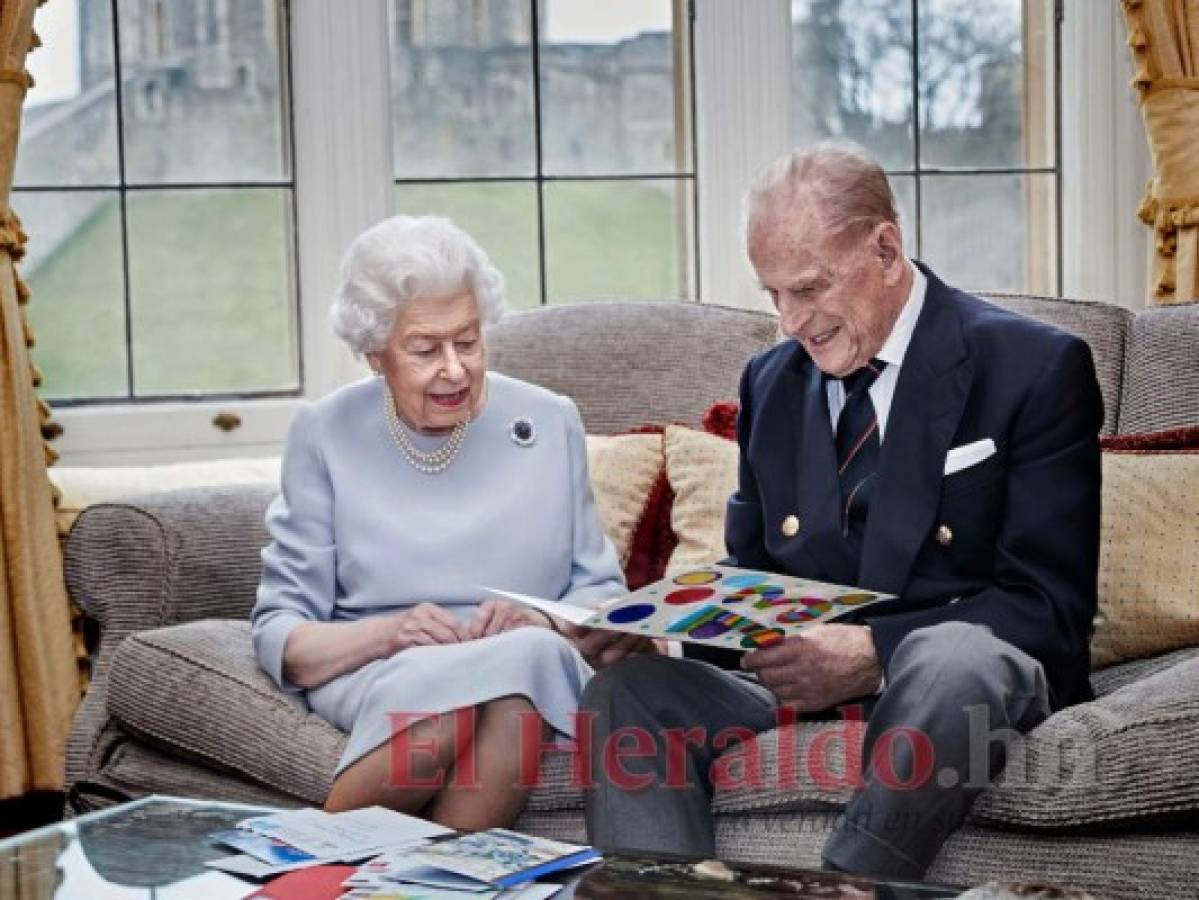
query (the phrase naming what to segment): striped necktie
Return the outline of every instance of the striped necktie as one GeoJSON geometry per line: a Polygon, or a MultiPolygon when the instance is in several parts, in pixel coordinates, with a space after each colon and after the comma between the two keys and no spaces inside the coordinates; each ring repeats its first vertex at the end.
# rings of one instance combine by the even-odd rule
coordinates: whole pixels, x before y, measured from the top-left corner
{"type": "Polygon", "coordinates": [[[841,502],[842,535],[851,543],[855,558],[859,555],[865,530],[874,476],[877,469],[881,445],[876,412],[868,391],[887,364],[873,358],[866,365],[841,379],[845,392],[845,402],[838,418],[835,439],[841,502]]]}

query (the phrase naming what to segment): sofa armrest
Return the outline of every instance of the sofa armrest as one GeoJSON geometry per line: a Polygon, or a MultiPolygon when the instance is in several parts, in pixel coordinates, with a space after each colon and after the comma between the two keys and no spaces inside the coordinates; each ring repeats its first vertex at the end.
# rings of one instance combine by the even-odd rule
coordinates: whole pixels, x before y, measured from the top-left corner
{"type": "Polygon", "coordinates": [[[64,557],[65,582],[73,599],[113,637],[141,630],[208,618],[246,618],[251,610],[261,570],[260,551],[267,541],[263,513],[277,490],[270,487],[245,485],[175,491],[95,505],[83,511],[69,534],[64,557]]]}
{"type": "Polygon", "coordinates": [[[207,618],[247,619],[254,602],[261,569],[260,552],[267,540],[264,522],[265,509],[278,490],[265,485],[237,485],[159,493],[88,507],[77,519],[68,538],[64,555],[64,573],[69,594],[100,625],[100,644],[88,692],[74,720],[66,752],[67,784],[90,778],[101,763],[113,728],[107,710],[108,677],[113,656],[124,639],[134,632],[207,618]]]}

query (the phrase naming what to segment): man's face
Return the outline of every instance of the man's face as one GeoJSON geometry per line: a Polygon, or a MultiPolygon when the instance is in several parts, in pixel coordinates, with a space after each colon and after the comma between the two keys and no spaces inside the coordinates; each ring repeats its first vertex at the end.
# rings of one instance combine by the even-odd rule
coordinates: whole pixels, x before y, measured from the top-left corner
{"type": "Polygon", "coordinates": [[[833,240],[825,233],[811,205],[801,203],[784,210],[767,210],[751,223],[747,251],[763,288],[768,292],[778,312],[782,332],[802,345],[820,370],[839,378],[859,369],[880,351],[906,300],[903,253],[898,230],[891,224],[880,225],[864,236],[833,240]]]}

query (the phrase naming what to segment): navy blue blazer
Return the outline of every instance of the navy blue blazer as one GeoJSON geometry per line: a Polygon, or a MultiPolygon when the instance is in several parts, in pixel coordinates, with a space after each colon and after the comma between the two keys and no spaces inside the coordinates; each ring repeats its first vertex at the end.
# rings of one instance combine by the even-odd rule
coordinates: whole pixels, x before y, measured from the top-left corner
{"type": "Polygon", "coordinates": [[[1043,663],[1054,709],[1089,698],[1089,640],[1096,607],[1101,477],[1098,434],[1103,418],[1102,400],[1088,345],[1063,331],[1001,309],[948,286],[921,265],[928,279],[926,298],[900,372],[886,428],[859,568],[844,554],[832,430],[822,374],[796,340],[782,343],[750,360],[741,380],[738,434],[741,455],[739,489],[728,502],[726,533],[730,564],[864,587],[901,596],[885,616],[863,609],[861,621],[869,625],[884,671],[897,645],[911,630],[953,620],[980,624],[1043,663]],[[989,437],[998,451],[984,461],[948,476],[943,474],[947,450],[989,437]],[[798,517],[800,530],[789,538],[780,527],[786,516],[798,517]]]}

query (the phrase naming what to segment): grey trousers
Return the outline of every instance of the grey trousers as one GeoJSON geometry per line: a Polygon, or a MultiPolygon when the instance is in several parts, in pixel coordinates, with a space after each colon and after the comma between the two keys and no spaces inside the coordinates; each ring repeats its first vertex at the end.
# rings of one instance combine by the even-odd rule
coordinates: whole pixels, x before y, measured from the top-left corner
{"type": "MultiPolygon", "coordinates": [[[[1003,766],[1007,743],[1043,720],[1051,712],[1041,663],[977,625],[953,622],[913,631],[896,649],[889,666],[887,685],[869,714],[863,751],[863,782],[823,846],[825,866],[862,875],[920,879],[949,834],[962,823],[974,801],[1003,766]]],[[[593,787],[585,797],[590,841],[601,849],[715,856],[709,769],[718,752],[712,739],[730,727],[762,732],[777,726],[777,706],[772,693],[750,676],[727,672],[699,661],[637,656],[599,672],[588,685],[581,705],[592,718],[591,756],[593,787]]]]}

